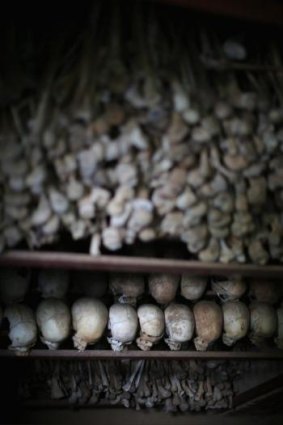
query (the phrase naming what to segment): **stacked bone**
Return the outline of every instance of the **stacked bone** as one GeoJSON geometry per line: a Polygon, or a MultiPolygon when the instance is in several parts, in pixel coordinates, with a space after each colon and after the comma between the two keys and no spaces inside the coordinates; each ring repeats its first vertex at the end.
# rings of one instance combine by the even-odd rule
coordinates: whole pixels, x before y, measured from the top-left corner
{"type": "MultiPolygon", "coordinates": [[[[150,19],[141,13],[133,14],[131,21],[138,15],[139,21],[126,31],[122,16],[117,14],[117,5],[106,12],[112,13],[110,30],[104,38],[99,23],[91,27],[81,47],[75,47],[75,66],[63,72],[59,64],[52,64],[51,69],[59,68],[59,77],[47,76],[48,84],[39,87],[34,99],[27,99],[26,110],[22,113],[22,105],[7,105],[5,111],[12,111],[13,123],[7,118],[1,128],[1,165],[0,178],[3,195],[1,210],[0,250],[15,246],[24,239],[31,248],[57,241],[62,231],[67,231],[74,240],[91,237],[90,253],[98,256],[103,246],[112,252],[138,240],[146,242],[160,238],[182,240],[191,254],[203,261],[266,263],[270,260],[283,261],[282,216],[282,189],[283,111],[277,98],[278,86],[274,77],[274,86],[251,72],[214,72],[212,81],[203,56],[209,52],[210,59],[235,58],[235,44],[218,45],[216,49],[210,47],[208,40],[199,46],[199,39],[205,39],[205,34],[182,32],[182,25],[171,27],[170,20],[162,22],[152,14],[150,19]],[[128,31],[132,36],[133,44],[126,43],[122,36],[128,31]],[[80,81],[75,91],[66,81],[80,81]],[[93,48],[90,41],[98,39],[101,44],[93,48]],[[94,69],[104,70],[94,77],[94,69]],[[176,42],[172,51],[172,38],[176,42]],[[172,72],[172,62],[177,72],[172,72]],[[75,99],[68,105],[67,99],[75,99]]],[[[248,53],[243,46],[238,46],[243,53],[235,59],[245,59],[248,53]]]]}
{"type": "Polygon", "coordinates": [[[74,333],[72,338],[74,347],[81,351],[100,342],[99,348],[106,348],[106,338],[113,351],[126,351],[130,345],[133,350],[135,341],[137,347],[145,351],[153,349],[155,345],[164,341],[171,350],[187,350],[192,348],[192,341],[197,351],[223,349],[221,338],[224,345],[233,349],[249,349],[248,337],[249,341],[260,349],[270,348],[273,340],[278,348],[282,349],[283,334],[282,319],[282,290],[278,282],[258,280],[251,280],[248,288],[246,282],[238,276],[227,278],[215,278],[211,280],[211,289],[207,289],[209,279],[205,277],[183,275],[157,274],[152,274],[147,277],[147,287],[144,276],[137,274],[113,273],[109,275],[109,292],[107,275],[102,273],[84,272],[75,272],[71,275],[63,270],[41,270],[38,274],[38,288],[41,299],[33,288],[28,292],[31,272],[21,273],[14,270],[4,269],[0,274],[0,301],[7,306],[3,313],[9,322],[9,337],[11,341],[9,348],[19,354],[28,354],[30,350],[37,342],[37,336],[39,332],[41,342],[53,351],[68,343],[73,329],[74,333]],[[20,302],[29,300],[37,306],[35,314],[29,306],[20,302]],[[243,339],[242,345],[234,344],[243,339]],[[105,331],[108,322],[108,332],[105,331]]]}
{"type": "Polygon", "coordinates": [[[97,405],[118,405],[139,410],[143,408],[161,408],[167,412],[190,411],[195,412],[232,408],[233,404],[234,391],[233,380],[241,378],[242,373],[249,369],[245,361],[238,364],[236,362],[214,361],[206,362],[191,360],[185,362],[148,360],[146,361],[128,361],[124,363],[110,361],[72,362],[37,361],[31,368],[36,368],[36,374],[31,370],[21,372],[19,388],[19,395],[22,400],[32,400],[49,399],[66,401],[70,406],[97,405]]]}

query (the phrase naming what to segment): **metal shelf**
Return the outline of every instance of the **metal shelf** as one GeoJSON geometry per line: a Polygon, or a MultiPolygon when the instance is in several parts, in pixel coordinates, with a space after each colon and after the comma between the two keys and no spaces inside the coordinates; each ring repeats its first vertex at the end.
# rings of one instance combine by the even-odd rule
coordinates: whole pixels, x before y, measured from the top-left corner
{"type": "Polygon", "coordinates": [[[238,264],[232,263],[228,264],[210,263],[188,260],[163,259],[142,257],[135,257],[104,255],[98,257],[94,257],[87,254],[55,252],[16,251],[10,251],[0,256],[0,266],[27,267],[49,268],[78,269],[129,272],[142,272],[146,273],[153,272],[190,273],[201,275],[225,275],[238,274],[244,276],[249,276],[265,278],[268,277],[278,279],[283,278],[283,265],[258,266],[251,264],[238,264]]]}
{"type": "Polygon", "coordinates": [[[0,358],[12,358],[21,360],[38,358],[45,359],[78,359],[82,360],[99,359],[110,359],[114,360],[119,359],[150,359],[169,360],[202,359],[283,359],[283,351],[278,350],[264,351],[260,352],[254,351],[208,351],[204,352],[192,351],[172,351],[156,350],[148,351],[130,350],[122,352],[116,352],[109,350],[87,350],[82,352],[72,349],[67,350],[63,349],[62,350],[50,351],[46,349],[37,349],[31,350],[30,354],[25,356],[16,355],[15,352],[5,349],[0,349],[0,358]]]}

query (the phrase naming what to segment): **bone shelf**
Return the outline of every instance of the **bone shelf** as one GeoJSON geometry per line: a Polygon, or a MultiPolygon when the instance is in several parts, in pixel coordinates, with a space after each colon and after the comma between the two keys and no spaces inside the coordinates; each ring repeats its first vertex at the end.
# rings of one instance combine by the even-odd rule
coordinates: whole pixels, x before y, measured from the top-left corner
{"type": "Polygon", "coordinates": [[[18,251],[10,251],[0,256],[0,266],[51,268],[96,270],[130,272],[142,272],[146,273],[153,272],[190,273],[201,275],[225,275],[238,274],[242,276],[267,277],[278,279],[283,278],[283,265],[258,266],[251,264],[234,264],[208,263],[197,261],[189,260],[161,259],[157,258],[102,255],[98,257],[94,257],[87,254],[68,253],[58,252],[44,252],[18,251]]]}
{"type": "MultiPolygon", "coordinates": [[[[85,270],[95,270],[129,272],[145,272],[194,273],[198,275],[225,275],[238,274],[244,276],[270,277],[278,279],[278,284],[282,283],[279,279],[283,277],[283,266],[274,265],[266,266],[259,266],[248,264],[235,264],[203,263],[199,261],[140,257],[134,257],[115,255],[102,255],[98,257],[93,257],[87,254],[59,252],[46,252],[18,251],[14,250],[0,255],[0,268],[9,266],[18,267],[53,268],[85,270]]],[[[74,349],[61,349],[54,351],[38,348],[32,349],[28,356],[20,356],[7,349],[0,349],[0,357],[23,360],[39,358],[44,359],[77,359],[81,360],[100,359],[160,359],[164,360],[185,359],[250,359],[283,360],[283,351],[268,347],[258,351],[249,350],[245,351],[215,351],[199,352],[194,350],[172,351],[157,349],[145,352],[140,350],[132,349],[122,352],[115,352],[111,350],[99,349],[91,349],[81,352],[74,349]]]]}
{"type": "Polygon", "coordinates": [[[70,349],[51,351],[46,349],[37,349],[31,350],[30,354],[26,356],[21,356],[17,355],[12,351],[5,349],[0,349],[0,357],[5,358],[12,358],[21,360],[38,358],[45,359],[51,358],[58,359],[78,359],[82,360],[97,359],[160,359],[158,360],[175,359],[181,360],[188,359],[271,359],[283,359],[283,351],[277,350],[264,351],[260,352],[256,351],[208,351],[204,352],[192,351],[170,351],[156,350],[148,351],[130,350],[122,352],[116,352],[109,350],[88,350],[81,352],[70,349]]]}

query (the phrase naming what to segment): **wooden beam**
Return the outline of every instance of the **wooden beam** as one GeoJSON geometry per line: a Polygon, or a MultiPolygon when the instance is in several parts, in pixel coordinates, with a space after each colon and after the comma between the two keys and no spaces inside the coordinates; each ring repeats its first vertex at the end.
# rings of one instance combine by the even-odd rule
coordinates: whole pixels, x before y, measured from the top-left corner
{"type": "Polygon", "coordinates": [[[247,391],[240,394],[236,396],[233,403],[236,410],[241,410],[245,409],[254,403],[259,402],[265,398],[269,397],[272,394],[279,393],[283,391],[283,373],[275,378],[269,379],[265,382],[252,388],[247,391]]]}
{"type": "Polygon", "coordinates": [[[207,263],[198,261],[184,260],[163,259],[142,257],[135,257],[104,255],[95,257],[85,254],[54,252],[15,251],[6,252],[0,256],[0,267],[26,267],[49,268],[78,269],[129,272],[139,272],[143,273],[156,272],[185,273],[190,273],[200,275],[220,275],[227,276],[233,274],[238,274],[244,276],[248,276],[279,279],[283,279],[283,266],[279,265],[261,266],[250,264],[238,264],[232,263],[228,264],[214,263],[207,263]]]}

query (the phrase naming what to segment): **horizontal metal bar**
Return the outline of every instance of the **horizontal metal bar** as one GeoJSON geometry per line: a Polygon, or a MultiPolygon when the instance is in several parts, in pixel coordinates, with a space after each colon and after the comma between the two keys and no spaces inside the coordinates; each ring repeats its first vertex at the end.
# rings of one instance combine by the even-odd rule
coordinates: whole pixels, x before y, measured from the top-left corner
{"type": "Polygon", "coordinates": [[[14,351],[4,349],[0,349],[0,357],[5,358],[11,358],[23,360],[28,359],[41,358],[48,359],[52,358],[57,359],[83,359],[87,360],[92,359],[157,359],[162,360],[171,359],[177,359],[181,360],[188,359],[283,359],[283,351],[278,350],[258,352],[230,351],[209,351],[205,352],[191,351],[164,351],[158,350],[146,351],[132,350],[121,352],[116,352],[109,350],[88,350],[81,352],[74,350],[64,350],[50,351],[46,349],[37,349],[31,350],[30,354],[25,356],[21,355],[16,355],[14,351]]]}
{"type": "Polygon", "coordinates": [[[225,275],[238,274],[244,276],[283,278],[283,265],[260,266],[251,264],[242,264],[232,263],[228,264],[214,263],[207,263],[199,261],[135,257],[104,255],[96,257],[87,254],[56,252],[47,252],[19,251],[15,250],[4,253],[0,257],[0,266],[27,267],[51,268],[79,269],[130,272],[160,272],[183,273],[189,273],[201,275],[225,275]]]}

